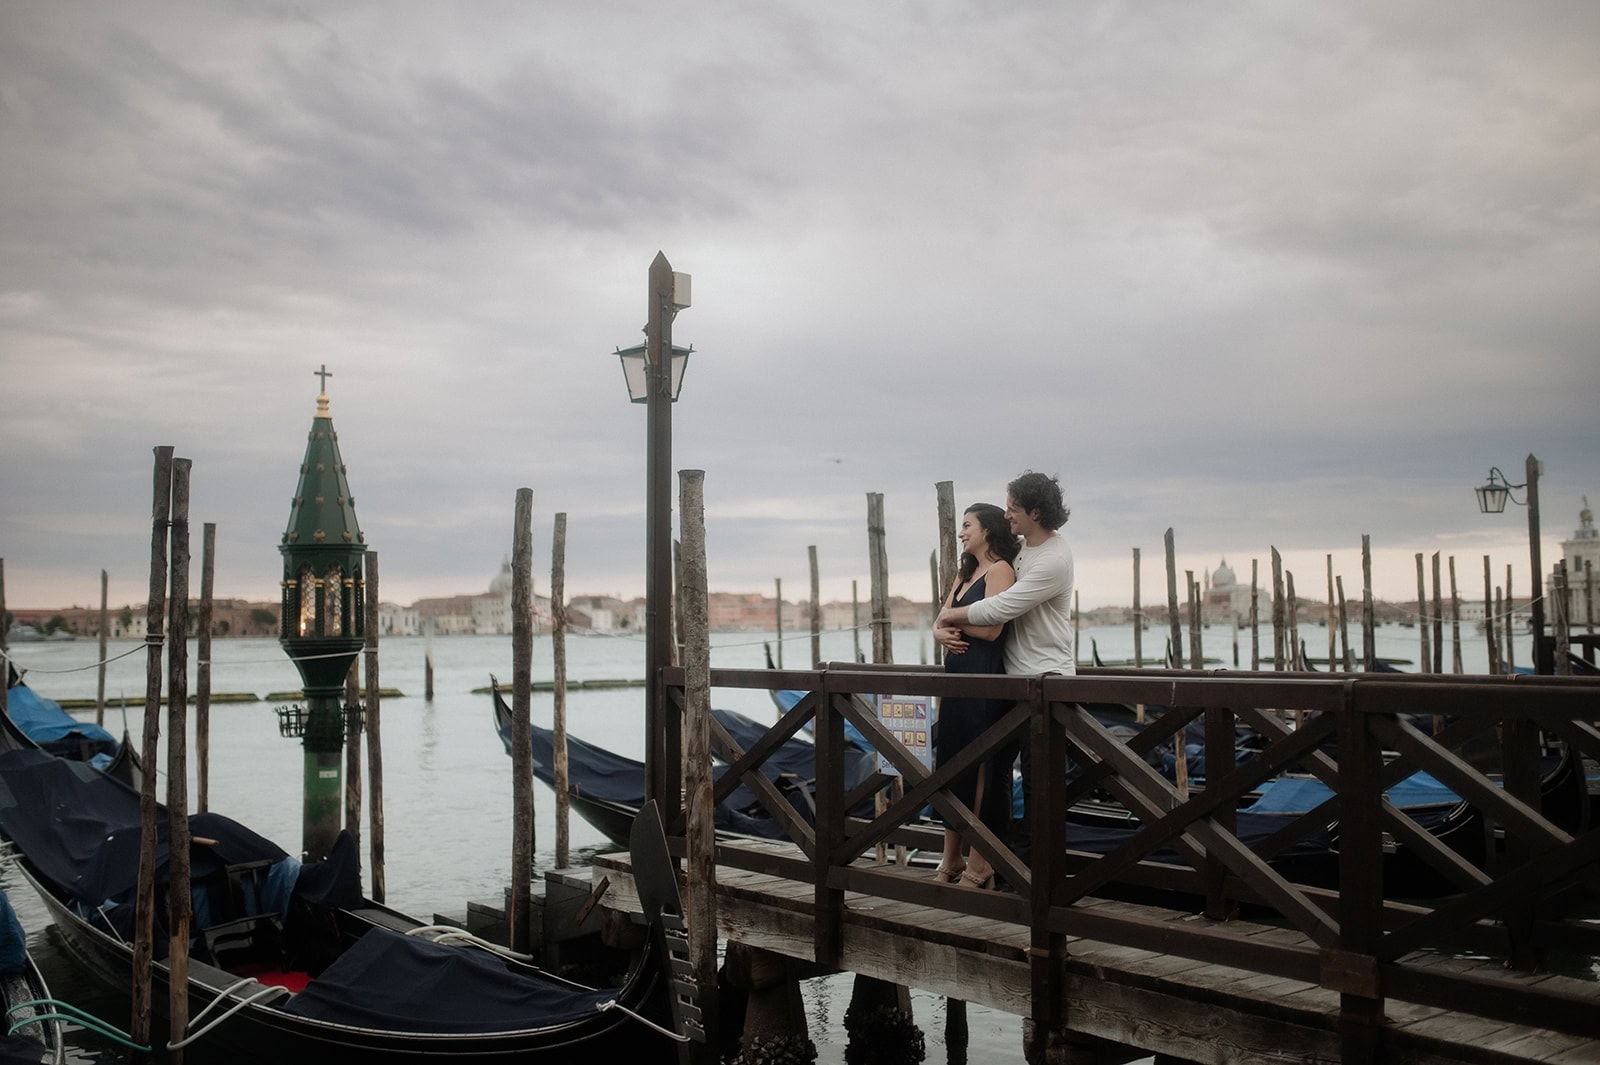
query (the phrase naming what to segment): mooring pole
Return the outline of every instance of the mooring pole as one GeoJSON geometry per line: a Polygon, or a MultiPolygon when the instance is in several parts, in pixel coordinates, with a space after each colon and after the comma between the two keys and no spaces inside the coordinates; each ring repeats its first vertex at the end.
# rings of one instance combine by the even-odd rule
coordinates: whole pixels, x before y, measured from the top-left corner
{"type": "Polygon", "coordinates": [[[365,736],[368,754],[369,798],[369,841],[371,895],[374,901],[383,902],[386,898],[383,801],[383,766],[382,762],[378,631],[379,627],[379,560],[377,551],[368,550],[363,554],[367,582],[365,655],[367,661],[365,715],[365,736]]]}
{"type": "Polygon", "coordinates": [[[523,487],[516,491],[512,561],[512,628],[513,672],[512,729],[513,797],[511,882],[508,914],[510,949],[527,954],[530,945],[529,910],[534,841],[533,759],[531,725],[531,660],[532,656],[531,601],[531,526],[533,490],[523,487]]]}
{"type": "MultiPolygon", "coordinates": [[[[192,921],[190,835],[188,819],[187,766],[187,641],[190,555],[189,516],[191,459],[175,458],[173,465],[170,584],[167,655],[168,665],[167,805],[169,844],[168,930],[169,948],[167,962],[169,977],[168,1015],[172,1041],[182,1040],[187,1034],[189,1020],[188,1001],[189,938],[192,921]]],[[[170,1052],[169,1062],[182,1065],[185,1053],[180,1047],[170,1052]]]]}
{"type": "Polygon", "coordinates": [[[146,613],[147,682],[141,750],[149,761],[142,776],[140,800],[141,828],[133,945],[130,1034],[135,1043],[148,1046],[150,1042],[153,1000],[154,894],[157,839],[157,802],[156,795],[162,680],[162,651],[166,609],[168,561],[168,530],[172,500],[173,446],[157,446],[155,452],[149,590],[146,613]]]}

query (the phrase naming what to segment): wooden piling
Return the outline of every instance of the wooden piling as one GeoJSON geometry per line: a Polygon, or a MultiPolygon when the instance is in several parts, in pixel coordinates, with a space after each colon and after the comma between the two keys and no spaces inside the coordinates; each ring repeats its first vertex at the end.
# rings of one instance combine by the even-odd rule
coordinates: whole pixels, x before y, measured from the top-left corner
{"type": "Polygon", "coordinates": [[[570,860],[570,829],[569,760],[567,746],[567,671],[566,650],[567,616],[564,600],[565,576],[564,572],[567,514],[559,511],[555,516],[552,546],[551,595],[551,632],[553,667],[553,769],[555,777],[556,825],[556,864],[558,868],[567,868],[570,860]]]}
{"type": "Polygon", "coordinates": [[[1462,653],[1460,624],[1461,602],[1458,591],[1455,558],[1451,555],[1448,562],[1451,607],[1452,649],[1452,673],[1459,675],[1464,672],[1462,653]]]}
{"type": "MultiPolygon", "coordinates": [[[[361,656],[353,656],[347,676],[342,708],[342,716],[344,727],[344,827],[352,834],[359,854],[361,841],[361,825],[363,804],[362,751],[363,727],[362,714],[357,712],[361,705],[361,656]]],[[[353,622],[350,631],[357,631],[353,622]]]]}
{"type": "Polygon", "coordinates": [[[534,826],[533,765],[531,722],[532,599],[531,594],[532,511],[533,491],[526,487],[517,489],[515,496],[512,562],[512,625],[513,681],[512,722],[513,802],[510,896],[507,914],[509,946],[515,951],[528,952],[532,941],[530,930],[530,904],[535,832],[534,826]]]}
{"type": "Polygon", "coordinates": [[[1251,671],[1260,671],[1259,622],[1259,560],[1252,558],[1251,563],[1251,582],[1249,620],[1251,639],[1251,671]]]}
{"type": "Polygon", "coordinates": [[[1143,669],[1142,654],[1143,615],[1141,603],[1141,579],[1140,548],[1134,547],[1132,549],[1133,561],[1133,649],[1134,669],[1143,669]]]}
{"type": "Polygon", "coordinates": [[[958,517],[954,494],[953,482],[948,480],[935,483],[938,529],[937,545],[938,559],[934,592],[934,612],[936,617],[946,593],[952,586],[958,569],[960,557],[957,534],[958,517]]]}
{"type": "Polygon", "coordinates": [[[1552,604],[1552,627],[1556,650],[1554,666],[1556,676],[1571,676],[1569,605],[1568,572],[1566,560],[1562,558],[1552,568],[1551,582],[1552,604]]]}
{"type": "Polygon", "coordinates": [[[782,669],[784,664],[783,653],[783,611],[782,582],[781,578],[775,578],[775,624],[776,664],[778,669],[782,669]]]}
{"type": "Polygon", "coordinates": [[[430,616],[424,620],[425,665],[424,699],[430,703],[434,697],[433,638],[436,625],[435,619],[430,616]]]}
{"type": "Polygon", "coordinates": [[[1327,553],[1326,558],[1327,594],[1328,615],[1327,620],[1328,650],[1327,655],[1328,670],[1331,672],[1335,669],[1336,653],[1335,596],[1335,584],[1332,553],[1327,553]]]}
{"type": "Polygon", "coordinates": [[[1375,620],[1372,588],[1370,535],[1362,534],[1363,615],[1362,620],[1363,644],[1363,671],[1372,672],[1375,668],[1376,657],[1375,646],[1375,620]]]}
{"type": "Polygon", "coordinates": [[[365,728],[368,758],[369,793],[368,800],[369,822],[369,856],[371,895],[374,901],[383,902],[386,897],[384,820],[379,661],[379,613],[380,593],[378,552],[368,549],[364,553],[366,593],[366,626],[365,651],[367,660],[366,675],[365,728]]]}
{"type": "Polygon", "coordinates": [[[1298,629],[1298,603],[1292,571],[1285,571],[1286,618],[1288,647],[1286,656],[1289,669],[1302,670],[1304,666],[1298,629]]]}
{"type": "Polygon", "coordinates": [[[1285,643],[1286,639],[1285,621],[1283,569],[1280,552],[1274,547],[1270,547],[1270,558],[1272,570],[1272,591],[1273,669],[1282,672],[1286,667],[1285,643]]]}
{"type": "Polygon", "coordinates": [[[1419,633],[1420,651],[1418,672],[1431,673],[1432,659],[1430,636],[1431,623],[1428,615],[1425,580],[1424,553],[1415,553],[1417,584],[1417,625],[1419,633]]]}
{"type": "Polygon", "coordinates": [[[147,676],[141,749],[150,760],[142,777],[140,803],[141,828],[131,975],[130,1034],[134,1043],[150,1046],[153,997],[152,980],[154,932],[154,893],[157,840],[157,754],[160,737],[160,710],[162,683],[162,649],[165,627],[168,560],[168,529],[172,500],[173,447],[163,445],[155,448],[149,588],[146,615],[147,676]]]}
{"type": "Polygon", "coordinates": [[[1338,599],[1338,621],[1340,633],[1342,667],[1345,672],[1353,672],[1353,661],[1348,631],[1348,620],[1347,605],[1341,576],[1336,578],[1336,584],[1338,599]]]}
{"type": "MultiPolygon", "coordinates": [[[[197,641],[195,725],[198,792],[196,806],[197,812],[207,812],[209,808],[209,729],[211,682],[212,633],[214,610],[214,580],[216,523],[208,522],[203,524],[201,587],[197,641]]],[[[101,660],[106,658],[102,648],[101,660]]]]}
{"type": "Polygon", "coordinates": [[[860,605],[858,593],[858,583],[856,579],[852,579],[851,583],[852,599],[852,629],[854,660],[858,663],[862,662],[861,637],[860,605]]]}
{"type": "Polygon", "coordinates": [[[1194,570],[1185,570],[1186,593],[1189,621],[1189,656],[1191,669],[1200,670],[1204,665],[1203,655],[1201,647],[1201,612],[1199,586],[1194,577],[1194,570]]]}
{"type": "Polygon", "coordinates": [[[889,613],[887,578],[886,534],[884,514],[884,497],[882,493],[867,493],[868,517],[868,544],[873,663],[892,663],[892,628],[889,613]]]}
{"type": "MultiPolygon", "coordinates": [[[[168,926],[169,946],[167,961],[169,976],[168,1015],[172,1041],[183,1040],[188,1028],[188,962],[192,918],[190,837],[187,786],[187,642],[190,553],[189,518],[191,460],[184,458],[173,459],[170,584],[167,651],[168,663],[167,801],[169,848],[168,926]]],[[[183,1065],[184,1049],[171,1050],[168,1060],[173,1065],[183,1065]]]]}
{"type": "MultiPolygon", "coordinates": [[[[108,651],[109,616],[108,603],[108,573],[103,568],[100,573],[101,592],[98,640],[96,714],[96,724],[103,727],[105,715],[105,691],[108,651]]],[[[3,605],[0,604],[0,628],[5,627],[3,605]]]]}
{"type": "Polygon", "coordinates": [[[1436,674],[1443,673],[1443,618],[1441,592],[1441,572],[1440,553],[1436,551],[1431,555],[1432,629],[1432,672],[1436,674]]]}
{"type": "MultiPolygon", "coordinates": [[[[684,562],[680,601],[683,605],[685,652],[683,660],[686,727],[684,761],[687,910],[689,961],[699,988],[706,1032],[719,1031],[716,1009],[717,968],[716,853],[713,793],[710,688],[710,653],[708,587],[703,488],[704,470],[680,470],[680,524],[684,562]]],[[[708,1044],[691,1052],[702,1061],[718,1061],[717,1048],[708,1044]]]]}
{"type": "MultiPolygon", "coordinates": [[[[940,591],[938,549],[929,555],[931,604],[930,621],[930,629],[936,621],[942,605],[942,597],[940,591]]],[[[932,635],[930,630],[930,638],[932,645],[932,664],[939,665],[943,662],[942,648],[935,639],[931,639],[932,635]]],[[[923,657],[924,664],[928,663],[929,658],[923,657]]]]}
{"type": "Polygon", "coordinates": [[[1170,646],[1173,666],[1180,666],[1182,658],[1182,639],[1177,596],[1177,575],[1175,557],[1175,545],[1173,529],[1169,526],[1164,535],[1170,646]]]}
{"type": "Polygon", "coordinates": [[[1510,583],[1510,564],[1506,565],[1506,624],[1501,625],[1501,632],[1506,640],[1506,674],[1517,672],[1517,594],[1511,590],[1518,586],[1510,583]]]}
{"type": "Polygon", "coordinates": [[[808,554],[810,585],[810,628],[812,669],[820,668],[822,662],[821,637],[820,578],[816,545],[808,545],[808,554]]]}

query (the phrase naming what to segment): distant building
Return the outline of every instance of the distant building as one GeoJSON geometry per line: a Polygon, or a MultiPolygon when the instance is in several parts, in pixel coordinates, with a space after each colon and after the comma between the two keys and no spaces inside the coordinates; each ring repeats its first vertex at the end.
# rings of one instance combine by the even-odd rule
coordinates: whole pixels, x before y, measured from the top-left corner
{"type": "MultiPolygon", "coordinates": [[[[510,635],[513,626],[511,562],[506,558],[485,593],[423,599],[404,611],[397,610],[389,618],[395,630],[384,629],[389,635],[417,635],[427,633],[430,624],[434,635],[510,635]]],[[[534,596],[532,622],[536,632],[549,626],[550,599],[534,596]]],[[[380,627],[386,624],[380,607],[380,627]]]]}
{"type": "Polygon", "coordinates": [[[1579,524],[1572,537],[1564,541],[1562,545],[1567,577],[1567,615],[1569,626],[1574,630],[1584,627],[1600,613],[1600,602],[1596,602],[1595,569],[1600,567],[1600,531],[1595,528],[1592,511],[1585,495],[1579,517],[1579,524]]]}

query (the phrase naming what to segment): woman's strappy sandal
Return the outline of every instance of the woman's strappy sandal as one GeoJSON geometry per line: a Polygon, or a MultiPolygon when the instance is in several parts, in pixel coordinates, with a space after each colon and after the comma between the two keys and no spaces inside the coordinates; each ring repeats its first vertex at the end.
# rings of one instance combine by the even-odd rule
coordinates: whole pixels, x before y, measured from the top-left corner
{"type": "Polygon", "coordinates": [[[966,865],[963,861],[952,865],[942,864],[936,869],[935,876],[936,881],[948,884],[958,884],[965,873],[966,865]]]}

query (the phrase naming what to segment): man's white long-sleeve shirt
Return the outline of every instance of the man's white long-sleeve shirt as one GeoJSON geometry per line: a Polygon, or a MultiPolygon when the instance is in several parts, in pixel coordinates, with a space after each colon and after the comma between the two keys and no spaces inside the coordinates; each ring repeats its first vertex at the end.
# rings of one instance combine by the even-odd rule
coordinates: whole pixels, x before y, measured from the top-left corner
{"type": "Polygon", "coordinates": [[[1049,672],[1075,674],[1075,663],[1071,614],[1074,573],[1072,553],[1060,533],[1052,533],[1041,545],[1022,547],[1016,561],[1017,581],[1007,590],[970,605],[967,615],[970,625],[981,626],[1011,622],[1005,644],[1005,666],[1007,674],[1028,675],[1049,672]]]}

